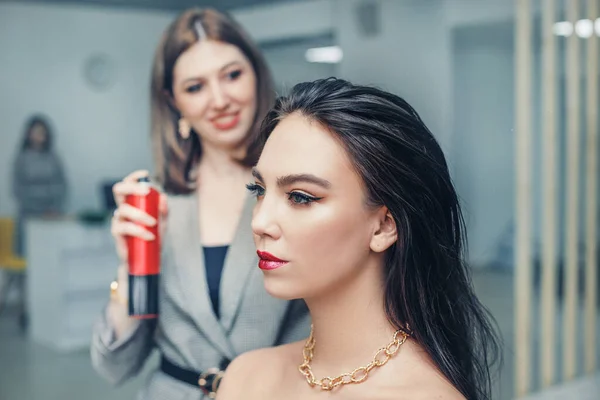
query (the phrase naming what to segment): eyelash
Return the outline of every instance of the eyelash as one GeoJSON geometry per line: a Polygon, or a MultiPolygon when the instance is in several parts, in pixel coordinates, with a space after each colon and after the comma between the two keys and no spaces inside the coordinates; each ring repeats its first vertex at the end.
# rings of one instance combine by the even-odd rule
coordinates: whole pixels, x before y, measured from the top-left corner
{"type": "Polygon", "coordinates": [[[259,197],[264,195],[264,188],[263,188],[259,185],[251,183],[250,183],[246,185],[247,190],[254,196],[258,198],[259,197]]]}
{"type": "MultiPolygon", "coordinates": [[[[310,196],[304,193],[291,191],[285,193],[288,195],[288,199],[292,205],[307,206],[314,202],[322,199],[322,197],[318,197],[310,196]]],[[[246,187],[255,197],[259,197],[264,196],[265,190],[263,187],[257,184],[247,184],[246,187]]]]}
{"type": "MultiPolygon", "coordinates": [[[[242,74],[242,70],[235,70],[230,72],[226,75],[228,80],[233,81],[237,80],[242,74]]],[[[187,93],[194,93],[198,92],[202,89],[204,85],[200,83],[198,83],[188,87],[185,89],[187,93]]]]}
{"type": "Polygon", "coordinates": [[[203,85],[204,84],[197,83],[186,88],[186,92],[189,93],[194,93],[198,92],[202,89],[203,85]]]}
{"type": "Polygon", "coordinates": [[[239,78],[242,74],[242,70],[235,70],[228,73],[227,76],[230,80],[235,80],[239,78]]]}

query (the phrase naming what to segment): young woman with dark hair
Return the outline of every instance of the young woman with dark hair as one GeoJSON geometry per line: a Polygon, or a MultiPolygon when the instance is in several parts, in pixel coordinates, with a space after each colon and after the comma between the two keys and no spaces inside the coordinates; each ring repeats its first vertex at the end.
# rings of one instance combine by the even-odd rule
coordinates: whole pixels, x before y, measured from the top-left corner
{"type": "Polygon", "coordinates": [[[441,147],[414,109],[406,101],[390,93],[332,78],[296,85],[288,97],[280,98],[261,126],[266,145],[253,172],[254,180],[248,187],[257,197],[252,225],[265,287],[274,298],[306,300],[314,327],[308,340],[247,353],[230,364],[217,399],[308,399],[331,398],[322,391],[337,391],[343,399],[490,399],[491,386],[490,369],[499,351],[493,321],[474,293],[463,256],[465,236],[460,206],[441,147]]]}

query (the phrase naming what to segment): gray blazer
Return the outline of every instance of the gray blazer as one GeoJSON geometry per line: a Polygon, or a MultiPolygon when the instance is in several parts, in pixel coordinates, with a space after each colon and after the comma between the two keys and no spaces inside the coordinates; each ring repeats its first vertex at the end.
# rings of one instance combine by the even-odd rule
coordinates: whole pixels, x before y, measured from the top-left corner
{"type": "MultiPolygon", "coordinates": [[[[155,347],[172,362],[184,368],[200,372],[219,365],[224,358],[231,360],[245,351],[301,340],[309,335],[310,319],[305,303],[300,300],[284,301],[271,297],[264,289],[262,273],[257,266],[257,258],[250,225],[254,200],[250,196],[245,206],[238,229],[225,259],[220,292],[220,321],[214,316],[207,287],[204,263],[198,226],[198,204],[196,195],[180,196],[169,196],[169,213],[163,238],[160,289],[160,316],[156,321],[145,320],[130,334],[115,340],[114,330],[103,312],[94,329],[91,347],[91,358],[95,370],[113,384],[118,384],[137,374],[155,347]]],[[[172,378],[158,370],[153,373],[137,398],[147,400],[199,400],[205,398],[200,389],[172,378]]]]}

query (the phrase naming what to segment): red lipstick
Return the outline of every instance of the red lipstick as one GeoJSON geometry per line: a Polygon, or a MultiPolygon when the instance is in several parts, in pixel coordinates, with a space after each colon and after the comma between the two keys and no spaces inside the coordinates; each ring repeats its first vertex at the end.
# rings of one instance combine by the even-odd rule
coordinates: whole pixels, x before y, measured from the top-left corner
{"type": "Polygon", "coordinates": [[[212,123],[215,128],[222,131],[226,131],[235,128],[239,124],[240,120],[240,116],[239,112],[232,114],[226,114],[220,115],[212,119],[212,123]]]}
{"type": "Polygon", "coordinates": [[[278,268],[288,263],[288,261],[282,260],[276,257],[269,253],[258,250],[257,252],[259,259],[258,265],[260,269],[265,270],[273,270],[278,268]]]}

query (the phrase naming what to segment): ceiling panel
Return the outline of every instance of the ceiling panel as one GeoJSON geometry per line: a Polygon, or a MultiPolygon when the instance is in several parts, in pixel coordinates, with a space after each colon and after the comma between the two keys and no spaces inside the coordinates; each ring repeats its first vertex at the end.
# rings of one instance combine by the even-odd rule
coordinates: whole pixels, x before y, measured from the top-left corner
{"type": "Polygon", "coordinates": [[[193,7],[213,7],[222,10],[230,10],[238,8],[244,8],[262,5],[279,3],[303,1],[304,0],[0,0],[0,3],[28,3],[61,4],[88,5],[111,7],[141,9],[173,11],[179,11],[193,7]]]}

